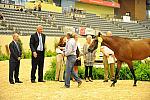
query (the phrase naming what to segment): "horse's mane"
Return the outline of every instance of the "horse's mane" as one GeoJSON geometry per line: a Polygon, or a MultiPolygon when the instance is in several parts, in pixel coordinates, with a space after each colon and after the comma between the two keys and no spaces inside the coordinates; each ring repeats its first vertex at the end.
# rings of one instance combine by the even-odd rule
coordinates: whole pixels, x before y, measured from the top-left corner
{"type": "Polygon", "coordinates": [[[118,40],[122,39],[120,40],[125,40],[134,41],[132,39],[124,37],[114,36],[110,36],[115,39],[120,39],[118,40]]]}
{"type": "Polygon", "coordinates": [[[119,37],[119,36],[104,36],[104,39],[106,37],[106,41],[107,41],[107,38],[110,40],[110,42],[116,43],[120,45],[129,44],[131,42],[135,41],[129,38],[119,37]],[[112,39],[112,40],[109,39],[112,39]],[[112,41],[112,40],[114,40],[112,41]]]}

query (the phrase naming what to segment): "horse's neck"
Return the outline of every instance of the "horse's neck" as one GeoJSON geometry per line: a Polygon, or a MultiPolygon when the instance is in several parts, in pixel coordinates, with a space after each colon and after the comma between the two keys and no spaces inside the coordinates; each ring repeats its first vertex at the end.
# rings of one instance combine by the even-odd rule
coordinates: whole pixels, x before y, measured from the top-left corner
{"type": "Polygon", "coordinates": [[[106,46],[115,52],[117,52],[119,49],[120,45],[121,45],[119,41],[114,40],[113,38],[109,37],[105,36],[107,37],[103,37],[103,40],[106,44],[106,46]]]}
{"type": "Polygon", "coordinates": [[[116,51],[118,50],[115,48],[116,47],[111,44],[107,44],[106,46],[111,49],[111,50],[115,52],[116,51]]]}

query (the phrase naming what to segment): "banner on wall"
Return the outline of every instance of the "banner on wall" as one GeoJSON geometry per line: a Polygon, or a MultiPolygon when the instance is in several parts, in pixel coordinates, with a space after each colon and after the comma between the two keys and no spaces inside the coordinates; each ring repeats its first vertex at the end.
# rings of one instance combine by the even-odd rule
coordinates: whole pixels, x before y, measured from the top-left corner
{"type": "Polygon", "coordinates": [[[103,0],[77,0],[80,2],[86,3],[99,5],[111,7],[118,8],[120,8],[120,4],[118,2],[114,2],[103,0]]]}
{"type": "Polygon", "coordinates": [[[95,30],[91,28],[80,27],[76,27],[66,26],[63,28],[63,30],[65,33],[70,32],[74,32],[80,35],[95,35],[95,30]]]}
{"type": "Polygon", "coordinates": [[[63,30],[65,33],[70,32],[75,32],[75,28],[70,26],[65,26],[63,30]]]}
{"type": "Polygon", "coordinates": [[[79,30],[79,34],[82,35],[95,35],[95,30],[91,28],[80,27],[79,30]]]}
{"type": "Polygon", "coordinates": [[[95,30],[91,28],[86,28],[85,31],[86,35],[95,35],[95,30]]]}
{"type": "Polygon", "coordinates": [[[80,27],[79,30],[80,35],[86,35],[85,31],[85,27],[80,27]]]}

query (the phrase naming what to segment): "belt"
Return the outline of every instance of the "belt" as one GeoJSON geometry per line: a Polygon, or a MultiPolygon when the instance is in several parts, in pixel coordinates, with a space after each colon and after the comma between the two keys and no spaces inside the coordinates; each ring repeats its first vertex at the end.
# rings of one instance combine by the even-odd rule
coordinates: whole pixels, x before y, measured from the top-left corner
{"type": "Polygon", "coordinates": [[[59,54],[63,54],[61,53],[56,53],[59,54]]]}
{"type": "Polygon", "coordinates": [[[75,55],[69,55],[66,57],[73,56],[77,56],[75,55]]]}
{"type": "Polygon", "coordinates": [[[45,52],[43,51],[36,51],[39,52],[45,52]]]}

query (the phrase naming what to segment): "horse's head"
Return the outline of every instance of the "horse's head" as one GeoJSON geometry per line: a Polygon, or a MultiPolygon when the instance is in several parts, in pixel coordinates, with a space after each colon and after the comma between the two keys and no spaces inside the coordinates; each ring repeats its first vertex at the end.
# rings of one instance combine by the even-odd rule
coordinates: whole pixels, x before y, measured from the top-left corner
{"type": "Polygon", "coordinates": [[[94,39],[88,49],[89,52],[92,52],[98,48],[98,43],[102,43],[102,34],[99,32],[97,36],[94,36],[94,39]]]}

